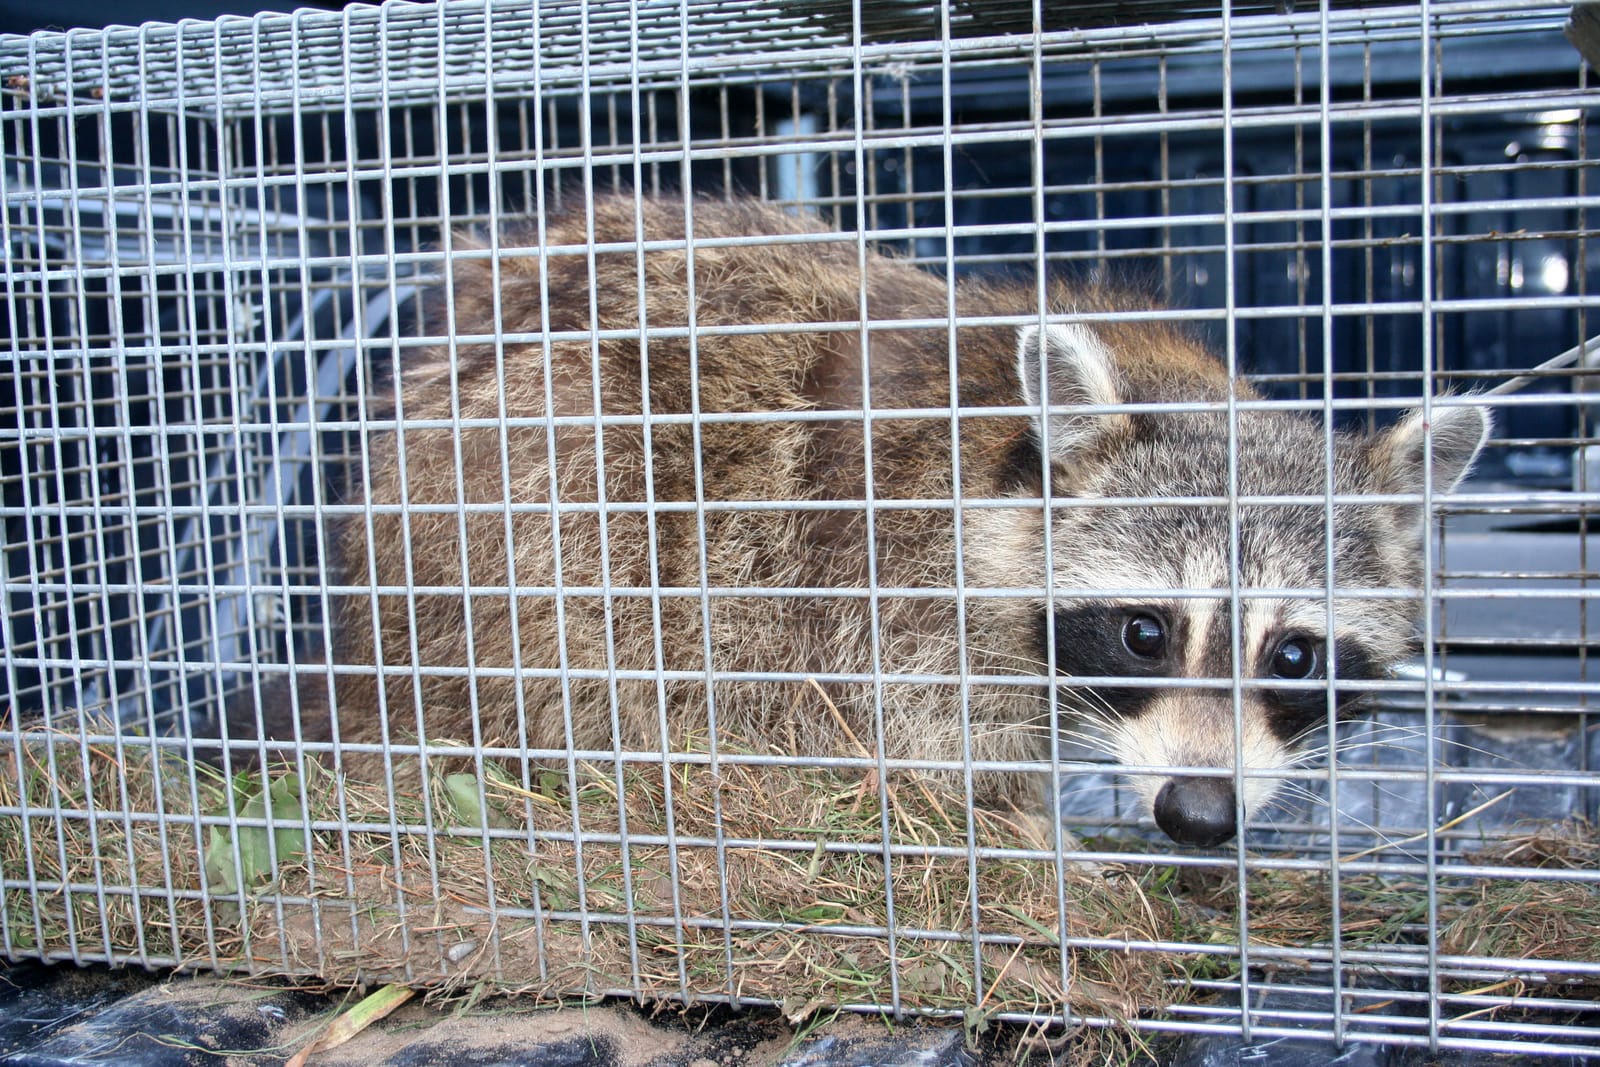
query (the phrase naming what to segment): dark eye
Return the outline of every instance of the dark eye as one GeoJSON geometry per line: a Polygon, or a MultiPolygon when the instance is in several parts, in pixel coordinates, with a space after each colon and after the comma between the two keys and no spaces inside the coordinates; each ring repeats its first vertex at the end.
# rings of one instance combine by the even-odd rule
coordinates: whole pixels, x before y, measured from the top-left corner
{"type": "Polygon", "coordinates": [[[1310,640],[1304,637],[1297,636],[1284,639],[1273,652],[1271,664],[1272,674],[1277,677],[1292,680],[1309,679],[1316,671],[1318,666],[1315,646],[1310,640]]]}
{"type": "Polygon", "coordinates": [[[1122,633],[1124,645],[1131,653],[1142,658],[1155,659],[1160,657],[1164,654],[1167,636],[1165,626],[1161,619],[1151,614],[1138,614],[1129,618],[1125,624],[1122,633]]]}

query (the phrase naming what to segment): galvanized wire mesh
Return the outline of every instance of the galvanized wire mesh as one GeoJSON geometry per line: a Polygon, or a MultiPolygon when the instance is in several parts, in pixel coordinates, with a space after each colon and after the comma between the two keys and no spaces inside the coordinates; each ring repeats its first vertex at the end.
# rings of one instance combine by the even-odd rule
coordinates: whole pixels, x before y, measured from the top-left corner
{"type": "MultiPolygon", "coordinates": [[[[388,411],[396,369],[442,347],[590,342],[589,326],[454,336],[443,282],[474,258],[452,231],[500,234],[614,190],[759,198],[823,220],[862,256],[881,250],[951,280],[1058,272],[1122,275],[1179,310],[1128,309],[1099,317],[1186,320],[1278,403],[1352,426],[1383,426],[1425,394],[1491,387],[1592,335],[1590,75],[1562,38],[1565,7],[1511,1],[1217,12],[1131,4],[882,8],[859,17],[840,4],[592,3],[410,5],[0,40],[0,179],[7,288],[0,433],[5,719],[14,754],[48,736],[43,764],[7,763],[27,860],[5,862],[0,941],[10,956],[323,970],[346,948],[318,925],[312,945],[291,943],[293,909],[346,907],[285,889],[254,898],[281,921],[267,941],[229,941],[249,858],[208,864],[205,838],[267,814],[239,797],[207,812],[197,778],[156,786],[153,800],[28,789],[39,775],[157,750],[187,753],[229,700],[270,701],[274,679],[317,672],[339,595],[371,595],[369,574],[331,552],[330,527],[366,518],[363,449],[405,417],[388,411]],[[89,917],[133,912],[122,928],[68,915],[58,940],[15,902],[84,901],[89,917]],[[75,830],[116,838],[128,864],[68,856],[75,830]],[[193,904],[202,938],[178,936],[193,904]]],[[[1441,893],[1472,877],[1513,889],[1559,880],[1595,909],[1595,872],[1520,863],[1527,827],[1597,817],[1596,742],[1589,719],[1591,441],[1585,361],[1496,400],[1500,428],[1473,481],[1437,504],[1444,526],[1428,543],[1423,655],[1397,678],[1375,684],[1379,711],[1342,728],[1345,755],[1292,772],[1298,795],[1233,848],[1198,856],[1149,841],[1150,819],[1099,752],[1062,745],[1053,760],[1069,825],[1095,833],[1086,860],[1229,873],[1322,872],[1328,932],[1345,926],[1344,878],[1408,887],[1393,942],[1253,943],[1249,891],[1243,889],[1232,944],[1139,943],[1058,927],[1067,947],[1222,954],[1227,964],[1184,983],[1215,996],[1138,1017],[1141,1029],[1351,1038],[1444,1048],[1597,1050],[1597,961],[1582,948],[1444,947],[1441,893]]],[[[661,826],[595,828],[574,807],[557,830],[481,825],[480,838],[572,847],[577,888],[541,883],[531,899],[496,896],[495,856],[484,846],[485,908],[532,931],[523,949],[481,944],[503,976],[529,951],[542,978],[573,945],[556,928],[623,929],[633,975],[603,992],[641,993],[657,932],[671,946],[702,930],[723,939],[700,975],[680,960],[666,967],[668,995],[751,1001],[735,961],[734,934],[780,929],[807,939],[855,938],[899,960],[906,939],[956,946],[979,975],[968,1010],[985,1010],[985,953],[1016,946],[979,905],[982,844],[894,851],[886,774],[864,795],[882,806],[882,840],[826,848],[879,861],[886,912],[867,920],[743,915],[725,890],[692,905],[681,865],[703,855],[724,885],[744,850],[827,851],[803,826],[754,842],[727,831],[715,792],[710,828],[680,832],[670,783],[661,826]],[[911,855],[971,871],[971,922],[961,929],[902,929],[890,899],[911,855]],[[632,847],[664,849],[658,908],[638,907],[632,847]],[[590,895],[584,848],[622,871],[624,892],[590,895]]],[[[444,938],[417,902],[449,895],[440,849],[462,835],[435,806],[373,825],[311,804],[301,789],[278,795],[298,828],[345,840],[345,859],[322,874],[353,892],[362,875],[349,835],[376,832],[394,859],[420,854],[421,881],[393,894],[394,929],[407,946],[444,938]]],[[[868,737],[861,753],[610,753],[618,793],[646,765],[888,767],[868,737]]],[[[824,504],[707,498],[520,505],[570,516],[690,516],[701,544],[718,515],[824,504]]],[[[794,588],[624,587],[607,577],[522,591],[559,603],[641,597],[655,614],[734,595],[792,597],[794,588]]],[[[554,688],[693,680],[683,666],[499,667],[464,657],[436,673],[485,680],[516,671],[554,688]]],[[[779,687],[861,682],[887,701],[906,676],[777,663],[730,680],[779,687]]],[[[699,464],[708,427],[805,422],[793,412],[696,409],[634,424],[691,427],[699,464]]],[[[584,424],[504,415],[455,427],[510,438],[584,424]]],[[[1045,595],[1023,589],[897,589],[869,574],[864,597],[1045,595]]],[[[909,1010],[920,980],[890,967],[891,984],[851,1008],[909,1010]]],[[[479,756],[520,763],[524,787],[540,781],[526,747],[477,736],[479,756]]],[[[1002,1017],[1128,1023],[1114,1012],[1046,1005],[1002,1017]]],[[[753,322],[654,334],[661,341],[771,332],[753,322]]],[[[1066,881],[1073,841],[1022,852],[1066,881]]],[[[869,342],[887,324],[862,317],[817,326],[869,342]]],[[[871,524],[897,507],[869,486],[856,508],[871,524]]],[[[578,792],[577,756],[543,751],[548,763],[578,792]]],[[[984,410],[919,414],[950,433],[984,410]]],[[[312,762],[331,745],[307,734],[286,750],[312,762]]],[[[962,670],[920,679],[967,693],[976,682],[962,670]]],[[[409,576],[385,596],[449,595],[409,576]]],[[[383,746],[397,766],[420,751],[397,736],[383,746]]],[[[512,524],[516,494],[478,509],[512,524]]],[[[358,945],[364,930],[352,904],[340,918],[358,945]]],[[[918,324],[948,344],[948,318],[918,324]]]]}

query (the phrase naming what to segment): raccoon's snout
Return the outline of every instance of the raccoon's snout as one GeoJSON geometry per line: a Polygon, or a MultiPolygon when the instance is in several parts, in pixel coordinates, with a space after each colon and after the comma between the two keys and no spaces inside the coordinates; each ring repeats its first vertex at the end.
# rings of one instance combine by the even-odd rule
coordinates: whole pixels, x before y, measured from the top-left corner
{"type": "Polygon", "coordinates": [[[1232,780],[1213,777],[1175,777],[1164,783],[1154,801],[1154,817],[1159,827],[1177,843],[1204,848],[1219,846],[1232,839],[1236,833],[1236,798],[1232,780]]]}

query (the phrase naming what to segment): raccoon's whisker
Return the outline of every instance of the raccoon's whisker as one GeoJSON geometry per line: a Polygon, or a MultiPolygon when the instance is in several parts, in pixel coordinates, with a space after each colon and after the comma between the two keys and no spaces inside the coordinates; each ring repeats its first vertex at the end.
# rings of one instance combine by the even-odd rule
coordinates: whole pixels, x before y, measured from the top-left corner
{"type": "Polygon", "coordinates": [[[1286,746],[1292,754],[1289,761],[1289,767],[1306,767],[1325,760],[1330,751],[1329,746],[1323,745],[1303,746],[1299,739],[1292,739],[1286,746]]]}
{"type": "Polygon", "coordinates": [[[1252,819],[1259,818],[1275,811],[1283,815],[1290,815],[1295,813],[1290,801],[1306,801],[1314,804],[1320,799],[1307,790],[1293,788],[1297,783],[1284,782],[1261,806],[1259,811],[1246,813],[1252,819]]]}
{"type": "Polygon", "coordinates": [[[1083,740],[1108,751],[1114,751],[1119,742],[1124,743],[1128,740],[1128,727],[1122,720],[1110,713],[1109,709],[1103,710],[1087,704],[1077,713],[1082,725],[1071,725],[1064,723],[1059,726],[1062,736],[1068,736],[1083,740]]]}
{"type": "Polygon", "coordinates": [[[990,645],[968,642],[969,660],[988,660],[1024,667],[1028,670],[1017,672],[1045,676],[1049,670],[1049,663],[1041,658],[1010,649],[1000,648],[990,645]]]}
{"type": "MultiPolygon", "coordinates": [[[[1090,703],[1084,703],[1070,709],[1070,715],[1062,721],[1064,717],[1057,715],[1058,729],[1065,731],[1077,728],[1074,722],[1107,732],[1120,728],[1120,721],[1107,710],[1090,703]]],[[[1041,718],[1048,720],[1048,714],[1041,718]]]]}
{"type": "MultiPolygon", "coordinates": [[[[1339,748],[1337,754],[1339,762],[1347,766],[1357,766],[1360,762],[1360,757],[1364,750],[1386,750],[1400,753],[1410,758],[1409,765],[1418,767],[1422,760],[1422,754],[1411,748],[1397,743],[1384,741],[1366,741],[1361,743],[1339,748]]],[[[1446,759],[1442,758],[1435,762],[1437,766],[1446,767],[1455,765],[1446,759]]]]}
{"type": "Polygon", "coordinates": [[[1422,756],[1415,750],[1395,741],[1372,739],[1366,739],[1356,742],[1341,742],[1332,750],[1342,763],[1355,764],[1357,756],[1366,751],[1386,750],[1406,754],[1418,759],[1422,756]]]}
{"type": "Polygon", "coordinates": [[[1029,727],[1047,725],[1053,714],[1049,709],[1042,709],[1034,714],[1015,720],[1015,725],[1029,727]]]}
{"type": "Polygon", "coordinates": [[[1084,722],[1072,724],[1064,723],[1057,725],[1057,737],[1063,741],[1084,744],[1097,749],[1105,749],[1112,739],[1114,727],[1110,724],[1086,719],[1084,722]]]}
{"type": "MultiPolygon", "coordinates": [[[[1092,814],[1102,816],[1114,814],[1110,807],[1104,806],[1102,798],[1107,795],[1114,796],[1121,790],[1126,790],[1126,786],[1119,784],[1100,783],[1081,787],[1073,787],[1062,790],[1062,799],[1070,797],[1075,803],[1089,797],[1094,804],[1101,805],[1101,809],[1092,814]]],[[[1083,812],[1073,816],[1080,819],[1086,816],[1083,812]]]]}
{"type": "Polygon", "coordinates": [[[1108,729],[1121,729],[1122,720],[1109,700],[1095,689],[1086,687],[1071,690],[1075,703],[1074,710],[1087,719],[1108,729]]]}
{"type": "Polygon", "coordinates": [[[1069,705],[1066,709],[1069,713],[1069,717],[1104,727],[1108,727],[1119,724],[1120,720],[1104,702],[1103,699],[1086,692],[1084,695],[1089,698],[1069,705]]]}
{"type": "Polygon", "coordinates": [[[1058,741],[1064,744],[1076,744],[1097,751],[1105,750],[1107,746],[1107,739],[1103,734],[1074,728],[1063,728],[1057,732],[1058,741]]]}
{"type": "MultiPolygon", "coordinates": [[[[1381,795],[1400,803],[1405,803],[1401,794],[1378,781],[1369,779],[1343,781],[1346,790],[1369,788],[1381,795]]],[[[1280,784],[1282,790],[1297,792],[1306,798],[1325,805],[1328,801],[1325,796],[1313,790],[1303,781],[1286,780],[1280,784]]]]}
{"type": "Polygon", "coordinates": [[[1286,780],[1280,782],[1274,794],[1269,803],[1281,803],[1284,798],[1294,798],[1321,805],[1325,803],[1325,799],[1302,783],[1295,781],[1286,780]]]}
{"type": "MultiPolygon", "coordinates": [[[[1351,732],[1357,735],[1353,737],[1348,733],[1340,739],[1347,742],[1358,742],[1358,738],[1362,737],[1399,735],[1405,737],[1425,737],[1428,731],[1423,727],[1408,724],[1373,722],[1362,723],[1361,730],[1351,732]]],[[[1440,736],[1439,741],[1449,741],[1440,736]]]]}
{"type": "Polygon", "coordinates": [[[1035,657],[988,646],[976,646],[969,644],[968,648],[973,657],[1014,664],[1029,668],[1025,673],[1036,674],[1042,676],[1048,673],[1049,663],[1035,657]]]}
{"type": "MultiPolygon", "coordinates": [[[[1354,831],[1371,835],[1373,840],[1384,846],[1392,845],[1404,839],[1403,833],[1399,836],[1379,828],[1347,810],[1341,810],[1337,816],[1342,828],[1346,830],[1351,828],[1343,824],[1354,824],[1354,831]]],[[[1281,793],[1303,800],[1315,808],[1326,811],[1328,804],[1327,798],[1308,789],[1298,782],[1285,782],[1281,793]]],[[[1284,808],[1284,796],[1278,795],[1268,802],[1268,807],[1276,806],[1284,808]]],[[[1399,795],[1375,783],[1375,789],[1399,801],[1399,795]]]]}
{"type": "MultiPolygon", "coordinates": [[[[1314,808],[1327,811],[1327,798],[1305,788],[1299,782],[1285,782],[1278,794],[1267,803],[1266,808],[1278,807],[1286,813],[1290,813],[1285,801],[1289,799],[1296,799],[1306,802],[1314,808]]],[[[1354,823],[1359,830],[1372,835],[1375,840],[1391,843],[1389,835],[1362,819],[1348,812],[1340,812],[1338,816],[1341,823],[1354,823]]]]}
{"type": "Polygon", "coordinates": [[[1331,744],[1326,742],[1315,745],[1304,745],[1305,739],[1323,730],[1323,726],[1319,725],[1301,733],[1289,742],[1291,748],[1297,749],[1294,761],[1295,765],[1305,765],[1325,759],[1331,755],[1342,757],[1358,751],[1363,748],[1394,747],[1398,750],[1399,746],[1388,741],[1370,738],[1353,739],[1345,737],[1335,739],[1331,744]]]}
{"type": "MultiPolygon", "coordinates": [[[[1504,761],[1512,766],[1526,766],[1522,761],[1505,760],[1504,755],[1445,736],[1435,734],[1435,744],[1504,761]]],[[[1341,754],[1367,747],[1387,747],[1402,750],[1399,745],[1391,741],[1372,738],[1342,740],[1339,750],[1341,754]]],[[[1390,734],[1399,734],[1406,737],[1425,738],[1428,732],[1426,728],[1399,724],[1374,723],[1371,728],[1390,734]]]]}
{"type": "Polygon", "coordinates": [[[1119,781],[1098,781],[1085,785],[1078,781],[1081,775],[1074,775],[1065,779],[1061,792],[1076,795],[1082,795],[1094,792],[1108,792],[1128,789],[1126,783],[1119,781]]]}
{"type": "Polygon", "coordinates": [[[1104,747],[1108,740],[1105,731],[1064,726],[1058,729],[1058,737],[1063,740],[1081,743],[1097,748],[1104,747]]]}
{"type": "MultiPolygon", "coordinates": [[[[1108,768],[1114,766],[1113,753],[1106,738],[1099,735],[1077,731],[1062,731],[1058,737],[1062,747],[1071,746],[1079,747],[1104,758],[1105,764],[1108,768]]],[[[1090,762],[1099,763],[1101,760],[1088,760],[1061,755],[1061,762],[1081,763],[1090,762]]]]}
{"type": "Polygon", "coordinates": [[[1344,788],[1350,789],[1353,784],[1357,788],[1369,788],[1378,796],[1393,802],[1397,805],[1407,808],[1414,808],[1414,798],[1408,797],[1396,789],[1377,781],[1370,781],[1357,783],[1347,783],[1344,788]]]}

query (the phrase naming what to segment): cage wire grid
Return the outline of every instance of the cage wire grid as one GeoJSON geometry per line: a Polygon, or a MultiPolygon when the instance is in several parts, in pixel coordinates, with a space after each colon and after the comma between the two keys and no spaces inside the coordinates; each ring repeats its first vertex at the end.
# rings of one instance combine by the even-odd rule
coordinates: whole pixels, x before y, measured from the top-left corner
{"type": "MultiPolygon", "coordinates": [[[[1592,941],[1448,942],[1461,886],[1478,888],[1489,928],[1527,892],[1560,885],[1564,913],[1595,914],[1595,852],[1580,852],[1598,797],[1588,699],[1591,466],[1585,359],[1496,398],[1497,435],[1460,492],[1428,495],[1443,529],[1424,543],[1423,658],[1369,689],[1375,712],[1337,729],[1345,755],[1284,771],[1294,797],[1221,850],[1183,850],[1160,838],[1120,775],[1100,754],[1059,737],[1045,765],[1076,838],[902,840],[895,773],[954,771],[970,810],[975,771],[1042,775],[1039,761],[993,761],[941,760],[892,755],[884,707],[907,684],[944,687],[962,708],[988,687],[1063,688],[1060,677],[985,674],[964,644],[954,672],[886,669],[882,614],[892,602],[1070,601],[1081,589],[921,584],[880,579],[873,527],[920,508],[963,517],[1018,506],[1015,497],[899,496],[873,483],[872,428],[913,420],[937,434],[1031,412],[1024,404],[895,406],[864,373],[858,407],[790,412],[718,408],[554,416],[386,411],[407,361],[567,345],[707,346],[798,332],[871,346],[922,329],[960,380],[958,325],[1019,328],[1044,322],[1042,283],[1033,314],[957,315],[957,279],[1119,272],[1164,293],[1167,304],[1080,314],[1090,324],[1185,322],[1266,396],[1166,403],[1147,412],[1288,410],[1371,430],[1442,390],[1488,389],[1591,336],[1589,74],[1562,36],[1566,5],[1475,2],[1206,13],[1168,5],[969,5],[860,11],[836,4],[478,3],[362,9],[0,39],[0,171],[9,341],[0,398],[5,784],[0,940],[8,957],[329,974],[352,947],[380,942],[399,980],[448,984],[467,975],[548,992],[784,1004],[783,990],[751,990],[750,938],[882,954],[881,983],[828,989],[847,1009],[1261,1038],[1313,1036],[1438,1049],[1600,1051],[1592,941]],[[276,744],[297,771],[252,795],[192,767],[228,702],[339,696],[333,680],[463,678],[471,698],[510,677],[557,689],[571,738],[574,688],[600,686],[613,713],[630,685],[664,706],[669,685],[738,683],[792,694],[814,684],[871,688],[875,733],[857,751],[788,753],[725,743],[663,753],[472,736],[276,744]],[[518,328],[501,302],[484,328],[455,329],[450,281],[487,262],[497,283],[519,270],[539,308],[596,296],[561,291],[558,266],[641,249],[698,264],[725,250],[802,248],[894,257],[949,282],[939,315],[876,317],[865,273],[853,282],[856,314],[784,327],[762,321],[518,328]],[[429,519],[498,523],[509,541],[530,515],[596,534],[603,568],[593,580],[514,575],[464,591],[421,578],[409,550],[398,582],[335,566],[331,527],[429,519]],[[808,427],[846,416],[862,425],[866,477],[859,497],[720,499],[706,489],[707,438],[742,427],[808,427]],[[809,510],[857,515],[868,528],[864,585],[717,585],[709,579],[708,523],[809,510]],[[691,435],[694,491],[687,499],[576,497],[518,498],[511,443],[592,431],[598,452],[630,432],[691,435]],[[738,598],[867,605],[868,670],[720,668],[711,615],[738,598]],[[782,235],[696,235],[651,239],[553,241],[545,221],[619,189],[650,197],[690,189],[708,204],[748,195],[827,224],[782,235]],[[339,597],[420,605],[452,593],[466,605],[464,655],[452,664],[321,667],[339,597]],[[1069,885],[1079,862],[1150,876],[1199,879],[1230,937],[1115,935],[1074,925],[1069,885]],[[788,822],[733,828],[723,787],[695,793],[696,769],[735,776],[799,768],[858,782],[875,832],[838,838],[788,822]],[[445,430],[461,448],[488,433],[500,500],[371,502],[364,441],[445,430]],[[608,621],[604,662],[478,663],[471,612],[512,594],[578,613],[599,600],[608,621]],[[1111,995],[1019,1006],[998,992],[1017,975],[1080,992],[1088,953],[1211,961],[1167,976],[1160,1004],[1111,995]],[[737,891],[755,854],[810,871],[844,857],[871,871],[855,908],[828,901],[756,915],[737,891]],[[656,569],[661,529],[691,522],[699,580],[628,584],[605,569],[639,519],[656,569]],[[468,754],[469,773],[377,788],[378,808],[317,770],[334,746],[402,773],[468,754]],[[1315,875],[1327,902],[1311,935],[1263,933],[1264,879],[1315,875]],[[1043,872],[1053,918],[1002,924],[988,872],[1010,862],[1043,872]],[[966,897],[941,925],[908,916],[913,871],[953,869],[966,897]],[[646,605],[654,662],[624,667],[610,641],[625,602],[646,605]],[[615,935],[626,967],[562,988],[562,966],[615,935]],[[489,931],[437,908],[459,891],[464,854],[489,931]],[[698,662],[669,663],[662,645],[680,619],[699,617],[698,662]],[[655,819],[616,799],[603,826],[578,801],[628,797],[651,772],[655,819]]],[[[1215,690],[1242,707],[1267,685],[1235,668],[1216,680],[1142,679],[1150,690],[1215,690]]],[[[1235,570],[1227,596],[1298,596],[1334,611],[1334,589],[1244,589],[1235,570]]],[[[1138,509],[1158,502],[1132,494],[1095,505],[1138,509]]],[[[1217,596],[1210,587],[1161,590],[1175,600],[1217,596]]],[[[1179,503],[1237,510],[1228,493],[1179,503]]]]}

